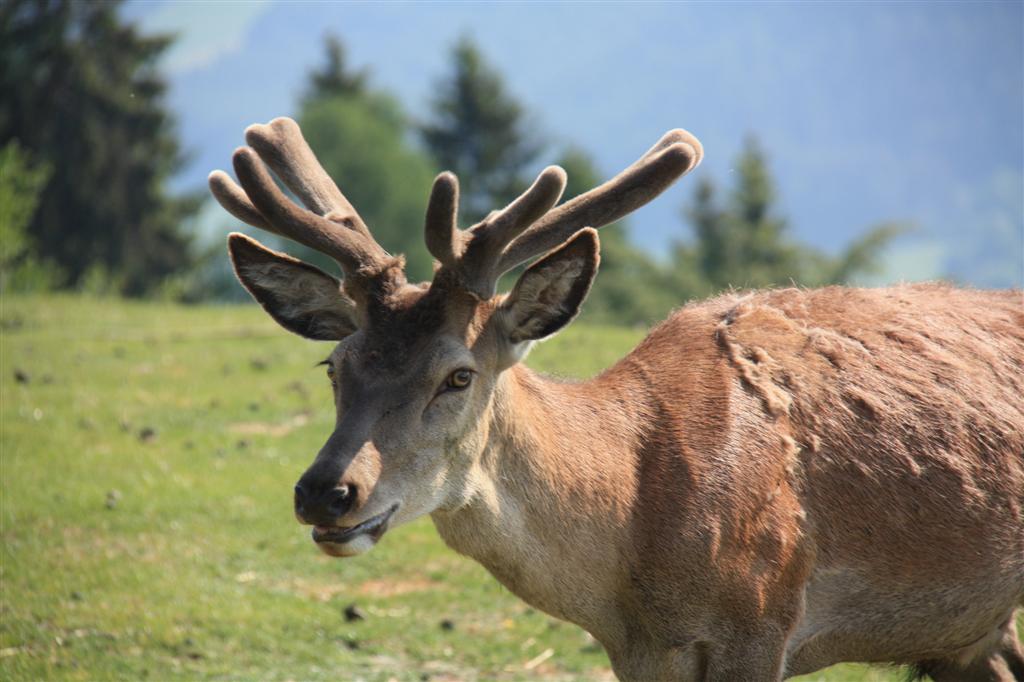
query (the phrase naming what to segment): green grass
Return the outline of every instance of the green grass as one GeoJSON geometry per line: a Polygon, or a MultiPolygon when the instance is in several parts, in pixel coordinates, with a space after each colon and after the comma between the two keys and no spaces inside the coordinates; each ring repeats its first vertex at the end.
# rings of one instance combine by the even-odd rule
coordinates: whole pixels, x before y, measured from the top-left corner
{"type": "MultiPolygon", "coordinates": [[[[0,461],[2,545],[0,620],[0,679],[171,679],[351,680],[598,679],[611,677],[606,656],[579,629],[526,607],[475,564],[445,548],[427,519],[392,531],[373,552],[353,560],[332,560],[320,554],[292,518],[290,490],[333,425],[328,383],[316,364],[329,348],[282,332],[253,305],[237,308],[193,308],[60,297],[7,299],[2,304],[0,461]],[[348,604],[358,604],[366,619],[349,624],[342,614],[348,604]],[[525,666],[550,648],[554,654],[530,670],[525,666]]],[[[630,330],[576,327],[536,349],[529,362],[542,370],[577,376],[591,375],[625,353],[643,334],[630,330]]],[[[837,681],[901,679],[897,672],[845,666],[804,679],[837,681]]]]}

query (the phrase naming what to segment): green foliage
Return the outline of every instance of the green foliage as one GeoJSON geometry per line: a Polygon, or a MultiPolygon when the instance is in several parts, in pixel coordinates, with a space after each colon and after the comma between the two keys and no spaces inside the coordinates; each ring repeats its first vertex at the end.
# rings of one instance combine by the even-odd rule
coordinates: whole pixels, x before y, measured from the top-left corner
{"type": "MultiPolygon", "coordinates": [[[[385,93],[369,89],[365,72],[351,73],[346,70],[342,45],[336,38],[327,38],[327,61],[322,70],[314,71],[298,119],[304,135],[328,174],[337,181],[343,192],[369,226],[376,240],[391,253],[405,253],[410,280],[428,279],[432,272],[431,260],[424,246],[422,226],[425,208],[433,177],[433,169],[428,158],[408,143],[408,122],[397,100],[385,93]]],[[[304,247],[288,244],[286,250],[331,272],[337,272],[337,267],[327,258],[304,247]]]]}
{"type": "Polygon", "coordinates": [[[327,172],[341,183],[342,190],[370,227],[376,240],[390,252],[406,254],[408,275],[412,280],[428,278],[433,268],[424,245],[422,227],[426,201],[433,177],[433,169],[424,157],[405,142],[400,111],[396,103],[380,94],[371,98],[357,99],[337,97],[316,101],[305,108],[300,118],[301,126],[327,172]]]}
{"type": "Polygon", "coordinates": [[[183,268],[190,255],[179,225],[198,208],[198,197],[170,198],[165,191],[165,181],[182,163],[172,119],[163,106],[164,84],[154,65],[172,40],[165,36],[145,36],[119,19],[116,2],[95,2],[11,0],[0,6],[0,145],[14,139],[52,171],[30,223],[28,250],[37,258],[55,262],[66,276],[66,284],[76,286],[96,266],[113,275],[124,293],[136,295],[151,291],[163,277],[183,268]]]}
{"type": "Polygon", "coordinates": [[[329,34],[324,38],[325,56],[325,64],[320,68],[309,73],[308,90],[304,100],[313,100],[336,96],[352,97],[366,94],[369,74],[367,69],[354,71],[348,68],[345,45],[336,34],[329,34]]]}
{"type": "Polygon", "coordinates": [[[28,242],[25,232],[29,222],[38,205],[39,195],[49,176],[51,170],[44,164],[32,164],[28,154],[21,150],[16,141],[11,141],[0,149],[0,267],[9,268],[14,261],[26,251],[28,242]]]}
{"type": "MultiPolygon", "coordinates": [[[[164,279],[154,297],[166,301],[194,304],[209,301],[240,303],[251,301],[251,297],[238,281],[226,254],[223,241],[219,239],[214,242],[194,250],[193,265],[187,270],[164,279]]],[[[270,242],[284,250],[292,250],[293,241],[287,244],[279,243],[285,241],[274,237],[268,239],[253,229],[247,230],[257,239],[270,242]]],[[[232,226],[236,229],[241,226],[232,226]]]]}
{"type": "Polygon", "coordinates": [[[706,293],[731,287],[750,288],[796,284],[812,286],[847,282],[855,276],[872,270],[882,249],[904,229],[896,224],[885,224],[875,228],[834,257],[788,239],[786,221],[775,213],[776,192],[766,159],[756,140],[749,138],[736,164],[736,183],[725,206],[719,205],[714,184],[706,178],[698,182],[688,216],[693,227],[694,241],[690,244],[676,246],[675,253],[678,268],[695,268],[706,293]]]}
{"type": "Polygon", "coordinates": [[[33,163],[28,153],[21,149],[16,141],[9,141],[0,151],[0,291],[34,291],[50,289],[60,281],[60,271],[51,263],[42,261],[29,252],[30,241],[27,228],[38,205],[40,195],[51,173],[50,167],[44,163],[33,163]]]}
{"type": "Polygon", "coordinates": [[[826,260],[824,281],[835,283],[847,283],[861,275],[877,273],[880,269],[880,254],[895,238],[909,231],[909,227],[903,223],[887,222],[876,226],[847,246],[845,250],[836,258],[826,260]]]}
{"type": "MultiPolygon", "coordinates": [[[[317,363],[326,353],[325,345],[302,340],[279,329],[257,306],[182,306],[69,297],[9,297],[4,300],[0,352],[0,421],[3,431],[3,490],[0,496],[0,652],[0,678],[9,682],[47,680],[398,680],[413,682],[430,677],[467,680],[610,680],[607,657],[576,628],[529,608],[475,563],[446,548],[427,518],[389,532],[372,552],[341,561],[320,555],[291,514],[291,488],[333,427],[330,387],[317,363]],[[366,619],[347,623],[342,611],[355,602],[366,619]],[[528,670],[524,665],[549,648],[555,653],[543,664],[528,670]],[[450,632],[439,625],[443,618],[455,624],[450,632]]],[[[638,331],[575,325],[530,353],[531,366],[572,376],[590,376],[612,363],[641,338],[638,331]]],[[[806,678],[808,682],[896,682],[899,672],[845,665],[806,678]]]]}
{"type": "Polygon", "coordinates": [[[521,193],[531,182],[525,171],[539,155],[542,147],[534,135],[523,108],[507,90],[501,75],[488,64],[472,40],[463,37],[454,47],[451,54],[451,73],[437,84],[437,94],[432,104],[432,119],[421,127],[423,140],[439,167],[454,172],[460,180],[460,209],[466,224],[478,221],[492,210],[501,208],[521,193]]]}

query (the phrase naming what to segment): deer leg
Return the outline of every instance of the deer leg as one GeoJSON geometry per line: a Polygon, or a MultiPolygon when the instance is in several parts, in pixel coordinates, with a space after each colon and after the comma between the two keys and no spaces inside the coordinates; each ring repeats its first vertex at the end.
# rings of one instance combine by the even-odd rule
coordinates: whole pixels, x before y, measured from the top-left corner
{"type": "Polygon", "coordinates": [[[721,649],[709,654],[702,682],[729,682],[739,680],[754,682],[777,682],[782,679],[785,642],[777,637],[769,637],[749,639],[721,649]]]}
{"type": "Polygon", "coordinates": [[[919,678],[927,677],[936,682],[1018,682],[1024,680],[1024,649],[1017,635],[1015,615],[1011,615],[1007,622],[997,632],[997,645],[988,653],[964,664],[953,661],[930,661],[919,664],[916,673],[919,678]]]}
{"type": "Polygon", "coordinates": [[[1022,612],[1018,611],[1012,614],[1006,626],[1000,644],[1000,653],[1006,662],[1009,669],[1017,681],[1024,681],[1024,647],[1018,634],[1016,622],[1018,615],[1022,612]]]}
{"type": "Polygon", "coordinates": [[[644,638],[633,637],[628,647],[618,650],[606,647],[616,677],[623,682],[701,682],[707,678],[708,652],[709,647],[706,642],[691,641],[685,644],[668,645],[644,638]]]}
{"type": "Polygon", "coordinates": [[[915,679],[930,679],[934,682],[1014,682],[1019,679],[1015,677],[1001,653],[995,652],[988,656],[971,662],[966,667],[950,662],[928,662],[920,664],[916,667],[915,679]]]}
{"type": "Polygon", "coordinates": [[[649,639],[633,636],[630,640],[628,646],[618,649],[606,647],[616,677],[623,682],[677,682],[681,680],[697,680],[701,679],[694,661],[691,656],[681,656],[679,651],[649,639]]]}

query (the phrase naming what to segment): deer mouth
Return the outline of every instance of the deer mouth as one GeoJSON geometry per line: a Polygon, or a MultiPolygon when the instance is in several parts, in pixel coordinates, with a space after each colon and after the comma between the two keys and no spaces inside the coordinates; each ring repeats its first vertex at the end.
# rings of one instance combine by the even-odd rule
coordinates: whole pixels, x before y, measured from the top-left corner
{"type": "Polygon", "coordinates": [[[326,551],[329,549],[324,545],[344,545],[361,536],[368,536],[374,545],[387,530],[390,519],[400,505],[396,504],[386,511],[354,526],[348,527],[338,527],[314,526],[311,535],[315,543],[326,551]]]}

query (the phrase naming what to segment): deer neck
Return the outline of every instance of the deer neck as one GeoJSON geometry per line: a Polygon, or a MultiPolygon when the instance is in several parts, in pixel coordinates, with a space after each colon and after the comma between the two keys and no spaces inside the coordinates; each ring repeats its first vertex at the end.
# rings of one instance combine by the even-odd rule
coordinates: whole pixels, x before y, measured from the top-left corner
{"type": "Polygon", "coordinates": [[[452,548],[477,560],[512,591],[541,610],[578,623],[594,632],[592,621],[606,621],[609,606],[599,600],[613,598],[617,585],[627,572],[622,559],[630,537],[629,530],[637,486],[637,449],[643,422],[640,408],[630,401],[630,385],[608,373],[587,383],[562,383],[543,378],[519,364],[500,376],[489,418],[487,442],[478,464],[469,477],[469,497],[457,508],[435,512],[432,517],[442,537],[452,548]]]}

